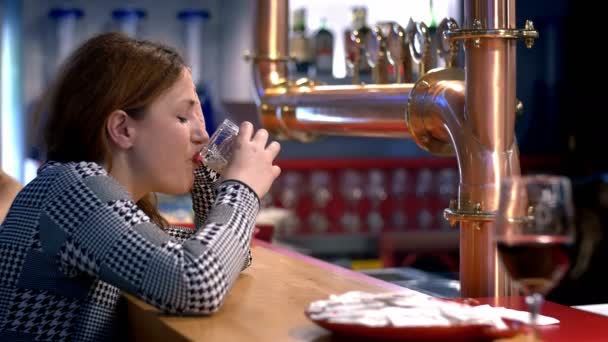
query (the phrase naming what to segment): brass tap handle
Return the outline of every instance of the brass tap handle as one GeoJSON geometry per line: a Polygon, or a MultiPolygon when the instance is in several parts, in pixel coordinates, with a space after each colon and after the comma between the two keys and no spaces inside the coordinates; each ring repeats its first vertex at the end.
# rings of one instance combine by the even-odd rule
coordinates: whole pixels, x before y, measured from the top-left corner
{"type": "Polygon", "coordinates": [[[354,45],[354,51],[347,51],[347,57],[353,59],[350,61],[352,64],[352,73],[353,71],[352,79],[352,83],[356,85],[360,84],[360,69],[361,57],[364,53],[364,39],[361,34],[358,30],[353,30],[350,36],[350,38],[354,45]]]}
{"type": "Polygon", "coordinates": [[[388,43],[386,35],[383,31],[386,31],[385,26],[386,25],[380,24],[373,27],[371,35],[366,48],[366,53],[367,59],[372,70],[372,75],[374,83],[379,84],[386,84],[390,82],[393,77],[389,77],[389,72],[391,68],[395,64],[388,50],[388,43]]]}
{"type": "Polygon", "coordinates": [[[419,78],[428,72],[432,66],[430,62],[430,57],[431,37],[428,28],[424,22],[419,22],[415,24],[415,28],[408,32],[410,44],[409,47],[412,58],[419,66],[419,78]]]}
{"type": "Polygon", "coordinates": [[[395,22],[389,21],[378,23],[378,24],[385,39],[387,52],[387,56],[392,62],[394,66],[394,73],[393,77],[395,83],[413,83],[414,79],[412,69],[412,58],[410,54],[408,36],[405,28],[395,22]]]}
{"type": "Polygon", "coordinates": [[[456,21],[452,18],[447,17],[443,19],[438,26],[437,31],[437,36],[439,43],[437,52],[440,58],[444,59],[447,68],[456,67],[457,60],[459,51],[459,46],[457,41],[448,39],[444,33],[459,29],[456,21]]]}

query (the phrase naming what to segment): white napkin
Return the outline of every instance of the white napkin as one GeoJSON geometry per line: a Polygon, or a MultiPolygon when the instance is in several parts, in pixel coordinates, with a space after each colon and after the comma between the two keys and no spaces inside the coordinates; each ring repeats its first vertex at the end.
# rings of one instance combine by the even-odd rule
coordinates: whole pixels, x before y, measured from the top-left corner
{"type": "MultiPolygon", "coordinates": [[[[375,294],[356,291],[347,292],[341,295],[331,295],[329,299],[312,302],[307,311],[313,320],[324,320],[334,323],[357,324],[374,327],[389,326],[401,327],[428,326],[477,325],[487,325],[503,330],[509,328],[502,318],[529,323],[529,312],[485,305],[473,306],[456,302],[438,299],[415,291],[403,291],[375,294]]],[[[557,319],[546,316],[539,316],[536,322],[540,325],[546,325],[560,323],[557,319]]]]}
{"type": "MultiPolygon", "coordinates": [[[[529,312],[525,311],[521,311],[502,307],[493,307],[489,305],[480,305],[478,306],[474,306],[473,309],[482,312],[486,312],[497,315],[503,318],[521,322],[523,323],[530,324],[530,316],[529,312]]],[[[549,325],[559,323],[558,319],[552,317],[541,315],[537,315],[537,325],[549,325]]]]}

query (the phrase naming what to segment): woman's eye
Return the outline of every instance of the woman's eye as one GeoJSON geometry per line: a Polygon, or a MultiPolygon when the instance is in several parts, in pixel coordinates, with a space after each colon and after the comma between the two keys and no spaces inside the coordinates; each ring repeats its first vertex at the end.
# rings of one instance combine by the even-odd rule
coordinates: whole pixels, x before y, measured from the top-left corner
{"type": "Polygon", "coordinates": [[[186,123],[188,120],[184,117],[181,116],[177,116],[177,117],[181,124],[182,123],[186,123]]]}

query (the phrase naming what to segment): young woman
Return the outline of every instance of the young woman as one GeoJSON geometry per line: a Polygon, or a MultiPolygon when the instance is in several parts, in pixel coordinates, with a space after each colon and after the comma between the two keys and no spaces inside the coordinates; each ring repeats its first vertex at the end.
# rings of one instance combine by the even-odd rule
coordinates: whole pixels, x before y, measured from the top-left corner
{"type": "Polygon", "coordinates": [[[126,291],[171,314],[209,314],[217,311],[238,275],[250,262],[249,245],[260,198],[267,192],[281,170],[272,164],[280,149],[278,142],[268,143],[268,133],[262,129],[255,131],[248,121],[241,125],[232,159],[221,177],[200,164],[199,152],[208,140],[199,101],[188,69],[178,54],[169,48],[111,33],[94,37],[81,46],[65,64],[52,93],[45,139],[48,161],[39,169],[38,176],[18,194],[0,230],[0,340],[107,340],[115,333],[119,291],[126,291]],[[179,194],[192,192],[196,223],[195,231],[168,226],[156,210],[149,196],[154,192],[179,194]]]}

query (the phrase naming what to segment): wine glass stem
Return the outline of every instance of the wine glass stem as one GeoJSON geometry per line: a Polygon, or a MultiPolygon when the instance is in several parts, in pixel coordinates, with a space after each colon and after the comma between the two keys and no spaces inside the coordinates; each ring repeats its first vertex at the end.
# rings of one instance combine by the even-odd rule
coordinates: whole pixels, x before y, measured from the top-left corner
{"type": "Polygon", "coordinates": [[[543,296],[538,293],[532,293],[526,297],[526,302],[529,308],[530,316],[530,326],[532,330],[532,335],[535,341],[537,340],[540,341],[540,334],[538,328],[537,320],[543,303],[543,296]]]}

